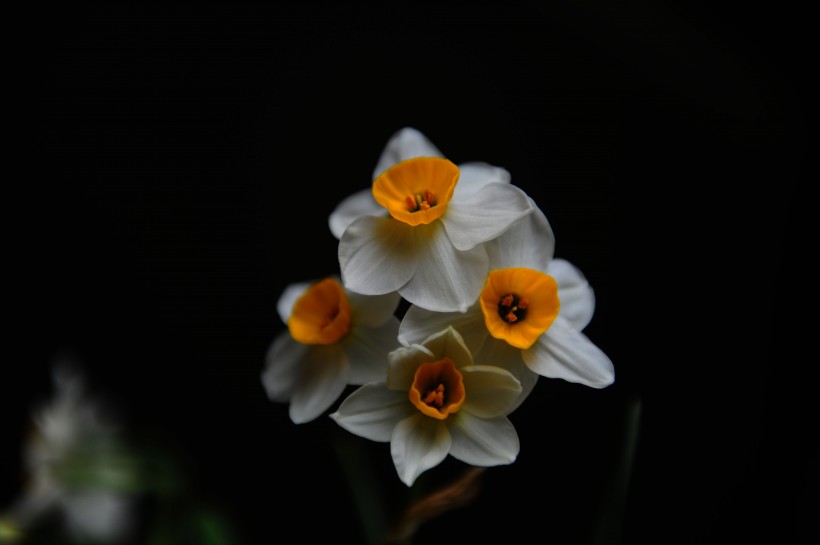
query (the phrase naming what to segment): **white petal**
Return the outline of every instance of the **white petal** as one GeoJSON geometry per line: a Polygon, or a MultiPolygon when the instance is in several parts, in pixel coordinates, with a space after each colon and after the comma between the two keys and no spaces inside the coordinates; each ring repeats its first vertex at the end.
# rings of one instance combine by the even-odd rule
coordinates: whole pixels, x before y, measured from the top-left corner
{"type": "Polygon", "coordinates": [[[355,292],[368,295],[381,295],[397,291],[413,276],[416,266],[416,252],[412,228],[402,222],[389,218],[378,218],[369,216],[359,218],[349,225],[340,240],[338,250],[341,272],[345,288],[355,292]]]}
{"type": "Polygon", "coordinates": [[[532,213],[517,222],[497,238],[487,243],[487,249],[490,260],[490,269],[497,269],[515,267],[525,267],[545,272],[554,255],[555,245],[555,239],[553,231],[544,213],[538,208],[534,202],[530,199],[533,209],[532,213]]]}
{"type": "Polygon", "coordinates": [[[509,184],[511,177],[509,172],[504,168],[495,166],[482,162],[469,162],[459,164],[459,178],[455,190],[456,199],[467,199],[482,188],[488,183],[497,182],[509,184]]]}
{"type": "Polygon", "coordinates": [[[289,285],[284,289],[277,302],[277,311],[283,323],[287,324],[293,308],[293,306],[298,298],[302,296],[305,292],[316,280],[294,283],[289,285]]]}
{"type": "Polygon", "coordinates": [[[312,345],[308,350],[305,357],[301,362],[301,374],[299,380],[294,387],[290,402],[289,413],[291,420],[296,424],[301,424],[314,420],[326,410],[337,400],[347,386],[348,364],[340,345],[312,345]]]}
{"type": "Polygon", "coordinates": [[[301,371],[301,362],[305,359],[309,347],[292,339],[289,332],[285,331],[277,336],[266,353],[264,370],[261,375],[262,384],[269,399],[276,402],[286,402],[290,400],[294,388],[299,379],[301,371]]]}
{"type": "Polygon", "coordinates": [[[395,313],[399,305],[401,298],[397,291],[382,295],[364,295],[353,292],[348,292],[347,295],[351,310],[351,317],[356,326],[371,327],[375,327],[383,325],[395,317],[395,313]]]}
{"type": "Polygon", "coordinates": [[[554,278],[558,285],[558,295],[560,303],[560,315],[569,322],[576,330],[581,331],[588,325],[592,318],[595,306],[595,298],[593,290],[580,270],[569,262],[563,259],[557,259],[551,262],[546,272],[554,278]]]}
{"type": "Polygon", "coordinates": [[[479,365],[472,365],[461,369],[466,394],[466,398],[462,409],[481,418],[492,418],[509,414],[515,407],[522,390],[520,382],[508,371],[499,367],[479,365]]]}
{"type": "Polygon", "coordinates": [[[531,200],[522,190],[512,185],[499,183],[490,183],[467,199],[461,200],[452,199],[441,218],[452,244],[460,250],[467,250],[498,236],[519,220],[529,214],[534,210],[531,200]]]}
{"type": "Polygon", "coordinates": [[[359,385],[376,381],[385,381],[387,377],[388,361],[388,354],[393,350],[399,347],[398,338],[399,320],[395,317],[391,317],[389,321],[380,327],[372,328],[355,327],[342,343],[349,365],[348,384],[359,385]]]}
{"type": "Polygon", "coordinates": [[[436,359],[441,359],[446,357],[453,361],[458,368],[468,366],[473,364],[473,360],[472,355],[466,346],[460,334],[453,327],[449,327],[432,335],[421,343],[435,355],[436,359]]]}
{"type": "Polygon", "coordinates": [[[372,192],[372,188],[368,187],[352,194],[341,201],[334,209],[329,216],[328,223],[332,234],[339,240],[349,224],[359,217],[367,215],[372,216],[383,216],[387,215],[386,209],[375,201],[372,192]]]}
{"type": "Polygon", "coordinates": [[[373,441],[384,442],[389,442],[396,424],[419,411],[408,401],[407,392],[399,392],[387,389],[383,382],[366,384],[353,392],[341,403],[337,411],[329,415],[332,419],[349,432],[373,441]]]}
{"type": "Polygon", "coordinates": [[[488,419],[479,418],[465,411],[460,411],[448,426],[452,437],[452,444],[450,448],[450,453],[453,457],[471,465],[485,467],[509,464],[515,461],[518,455],[520,448],[519,438],[515,429],[511,422],[504,416],[488,419]]]}
{"type": "Polygon", "coordinates": [[[610,359],[582,333],[575,329],[559,315],[550,327],[536,342],[531,348],[523,352],[524,361],[531,369],[540,375],[550,378],[558,378],[596,388],[604,388],[614,382],[614,368],[610,359]]]}
{"type": "Polygon", "coordinates": [[[398,348],[388,355],[388,372],[387,387],[393,390],[402,391],[406,395],[414,381],[415,373],[420,365],[427,362],[435,361],[436,357],[432,352],[422,345],[416,344],[398,348]]]}
{"type": "Polygon", "coordinates": [[[391,452],[395,466],[400,478],[409,488],[421,473],[441,463],[448,454],[451,443],[451,438],[443,421],[437,420],[418,413],[403,420],[395,427],[391,440],[391,452]]]}
{"type": "Polygon", "coordinates": [[[516,409],[531,393],[537,382],[539,375],[532,370],[523,362],[521,350],[510,345],[505,341],[489,337],[481,350],[474,359],[476,364],[489,365],[501,367],[509,371],[520,382],[522,390],[517,401],[511,411],[516,409]]]}
{"type": "Polygon", "coordinates": [[[374,179],[380,175],[383,171],[401,161],[415,157],[425,156],[432,157],[445,157],[432,142],[423,134],[419,130],[409,127],[405,127],[392,135],[382,153],[373,172],[374,179]]]}
{"type": "Polygon", "coordinates": [[[398,291],[408,302],[429,310],[445,312],[457,311],[464,312],[476,302],[486,280],[488,269],[488,258],[482,245],[467,251],[458,251],[451,243],[440,222],[426,226],[421,226],[414,228],[419,232],[418,257],[414,276],[398,291]]]}
{"type": "Polygon", "coordinates": [[[478,352],[489,335],[484,321],[484,317],[479,305],[474,303],[465,313],[455,312],[433,312],[414,305],[410,306],[402,319],[398,336],[399,342],[405,346],[422,341],[431,335],[450,326],[456,329],[461,335],[470,352],[474,354],[478,352]]]}

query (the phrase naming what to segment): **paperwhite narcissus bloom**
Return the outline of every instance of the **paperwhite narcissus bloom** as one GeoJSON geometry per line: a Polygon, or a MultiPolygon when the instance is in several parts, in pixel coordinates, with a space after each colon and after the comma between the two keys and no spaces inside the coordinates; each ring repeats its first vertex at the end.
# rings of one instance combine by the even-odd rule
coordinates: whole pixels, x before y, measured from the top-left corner
{"type": "Polygon", "coordinates": [[[424,135],[412,128],[404,128],[390,139],[376,167],[371,188],[355,193],[341,202],[329,217],[330,230],[339,240],[338,255],[344,286],[354,292],[373,295],[396,292],[411,303],[433,311],[464,311],[476,301],[487,274],[490,259],[483,244],[496,237],[533,210],[532,202],[522,190],[510,184],[508,171],[483,163],[475,162],[458,166],[446,159],[424,135]]]}
{"type": "Polygon", "coordinates": [[[120,443],[118,426],[107,418],[102,406],[86,394],[84,381],[77,371],[67,366],[59,366],[54,373],[56,391],[54,398],[34,415],[32,433],[25,444],[24,461],[28,477],[24,496],[14,505],[8,515],[11,524],[25,531],[57,512],[68,535],[79,542],[106,543],[125,543],[134,529],[137,499],[127,492],[137,478],[134,468],[128,463],[130,459],[120,443]]]}
{"type": "Polygon", "coordinates": [[[335,276],[316,281],[291,284],[282,292],[276,310],[289,329],[276,336],[267,353],[265,367],[261,375],[262,383],[270,400],[278,402],[289,402],[289,416],[294,423],[299,424],[314,420],[335,402],[348,384],[359,385],[385,378],[387,354],[398,346],[397,337],[399,322],[395,315],[401,297],[396,293],[368,297],[345,289],[335,276]]]}
{"type": "Polygon", "coordinates": [[[507,370],[489,365],[475,365],[472,356],[457,331],[450,326],[419,343],[399,348],[390,353],[387,380],[363,385],[345,399],[331,417],[346,430],[373,441],[390,442],[392,458],[400,479],[410,487],[419,475],[443,461],[448,454],[468,464],[483,467],[510,464],[516,460],[519,450],[519,440],[515,429],[507,417],[522,392],[520,382],[507,370]]]}
{"type": "Polygon", "coordinates": [[[478,301],[466,313],[436,313],[413,305],[407,310],[400,325],[399,340],[402,345],[409,345],[448,325],[452,325],[458,329],[477,362],[492,362],[508,369],[522,382],[523,394],[519,404],[533,388],[538,376],[563,379],[595,388],[604,388],[614,382],[614,367],[609,357],[581,332],[592,319],[595,303],[594,292],[581,272],[566,260],[553,258],[555,242],[552,230],[544,214],[538,210],[487,245],[491,259],[491,268],[478,301]]]}

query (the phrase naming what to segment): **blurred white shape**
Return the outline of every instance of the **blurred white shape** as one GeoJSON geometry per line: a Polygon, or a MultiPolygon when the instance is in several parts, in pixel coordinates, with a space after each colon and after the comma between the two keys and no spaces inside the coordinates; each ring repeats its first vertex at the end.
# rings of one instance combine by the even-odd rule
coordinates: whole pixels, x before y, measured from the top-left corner
{"type": "Polygon", "coordinates": [[[22,496],[12,508],[7,517],[26,533],[56,512],[68,537],[77,541],[112,544],[125,543],[133,528],[135,505],[134,497],[123,490],[124,485],[134,480],[133,467],[121,462],[127,459],[120,443],[119,426],[105,415],[103,404],[88,395],[84,379],[77,366],[69,362],[61,362],[53,370],[54,397],[32,414],[33,429],[24,446],[24,465],[28,479],[22,496]]]}

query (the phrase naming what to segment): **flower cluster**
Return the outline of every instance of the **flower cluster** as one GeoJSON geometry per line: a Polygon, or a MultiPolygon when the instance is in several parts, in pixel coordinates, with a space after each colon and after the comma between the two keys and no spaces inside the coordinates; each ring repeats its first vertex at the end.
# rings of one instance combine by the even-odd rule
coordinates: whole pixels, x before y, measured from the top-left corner
{"type": "Polygon", "coordinates": [[[546,216],[524,191],[512,184],[508,170],[482,162],[456,164],[447,159],[420,131],[407,127],[392,135],[375,167],[371,186],[347,197],[330,213],[329,228],[338,241],[340,273],[286,287],[276,308],[287,328],[272,341],[260,379],[270,400],[289,404],[290,419],[297,424],[310,422],[329,410],[350,385],[357,386],[329,416],[344,429],[372,441],[388,442],[399,479],[409,487],[424,472],[450,456],[474,466],[485,467],[514,463],[520,448],[518,435],[508,416],[525,401],[540,377],[565,380],[600,389],[614,382],[613,363],[582,331],[594,313],[594,292],[581,271],[566,260],[554,257],[555,237],[546,216]],[[403,299],[408,305],[404,313],[398,312],[403,299]]]}

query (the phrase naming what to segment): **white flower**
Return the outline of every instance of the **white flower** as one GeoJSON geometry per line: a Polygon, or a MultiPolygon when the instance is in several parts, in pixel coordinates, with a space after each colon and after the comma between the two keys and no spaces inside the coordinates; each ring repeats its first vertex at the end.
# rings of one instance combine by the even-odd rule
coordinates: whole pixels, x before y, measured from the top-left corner
{"type": "Polygon", "coordinates": [[[406,301],[433,311],[464,311],[476,300],[488,272],[489,260],[484,244],[502,233],[514,223],[532,212],[532,202],[522,190],[510,184],[508,172],[501,168],[478,162],[456,165],[443,157],[440,151],[420,132],[406,127],[391,137],[376,166],[372,187],[353,194],[342,201],[329,216],[329,228],[339,240],[338,254],[344,286],[354,292],[373,295],[397,291],[406,301]]]}
{"type": "Polygon", "coordinates": [[[24,494],[13,507],[9,514],[12,524],[27,529],[35,526],[55,512],[61,516],[63,527],[72,538],[82,542],[111,543],[124,542],[133,530],[137,505],[135,496],[127,492],[138,477],[121,443],[119,426],[107,416],[104,406],[88,396],[83,378],[77,370],[67,364],[62,364],[54,370],[55,395],[52,400],[38,411],[33,418],[33,432],[25,444],[24,461],[29,478],[24,494]]]}
{"type": "Polygon", "coordinates": [[[374,296],[361,295],[346,290],[336,277],[329,277],[318,281],[291,284],[283,292],[277,304],[278,313],[289,329],[276,336],[267,353],[265,367],[261,375],[262,383],[270,400],[278,402],[289,402],[289,416],[294,423],[299,424],[314,420],[335,402],[348,384],[359,385],[385,378],[387,354],[398,346],[397,337],[399,321],[395,314],[400,298],[397,293],[374,296]]]}
{"type": "Polygon", "coordinates": [[[487,246],[491,261],[490,271],[478,302],[464,313],[435,313],[412,304],[405,314],[400,326],[399,341],[407,346],[448,325],[457,327],[477,362],[492,362],[508,369],[522,382],[523,392],[519,404],[533,388],[538,376],[561,379],[595,388],[604,388],[614,382],[614,367],[609,357],[581,332],[593,317],[595,302],[594,292],[581,271],[564,259],[553,259],[555,242],[552,230],[544,214],[537,210],[487,246]]]}
{"type": "Polygon", "coordinates": [[[468,464],[485,467],[514,463],[519,451],[519,440],[514,427],[507,417],[521,393],[521,385],[511,373],[499,367],[475,364],[459,333],[450,326],[419,343],[399,348],[390,353],[387,380],[363,385],[345,399],[331,417],[346,430],[373,441],[390,442],[393,461],[400,479],[410,487],[420,474],[442,462],[448,454],[468,464]]]}

